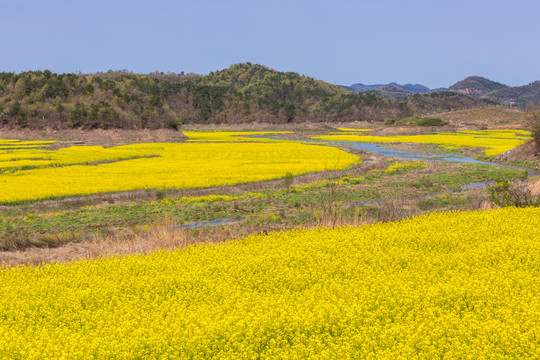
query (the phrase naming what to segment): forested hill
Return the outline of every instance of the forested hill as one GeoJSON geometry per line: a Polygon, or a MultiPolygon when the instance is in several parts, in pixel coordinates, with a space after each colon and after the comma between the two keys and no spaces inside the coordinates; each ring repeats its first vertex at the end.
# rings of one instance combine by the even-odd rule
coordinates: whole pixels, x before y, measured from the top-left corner
{"type": "Polygon", "coordinates": [[[533,82],[527,85],[512,87],[478,76],[471,76],[451,86],[450,90],[473,97],[482,99],[486,99],[503,104],[511,105],[524,108],[529,104],[536,106],[540,106],[540,81],[533,82]]]}
{"type": "Polygon", "coordinates": [[[126,71],[110,71],[106,73],[86,74],[56,74],[49,71],[27,71],[19,74],[0,72],[0,127],[62,128],[146,128],[176,127],[190,123],[232,123],[262,122],[277,123],[315,121],[382,121],[388,117],[396,118],[450,110],[486,106],[486,101],[446,92],[412,96],[403,100],[384,99],[373,94],[352,94],[334,85],[290,72],[279,72],[263,66],[247,63],[234,65],[227,69],[205,75],[164,73],[136,74],[126,71]]]}

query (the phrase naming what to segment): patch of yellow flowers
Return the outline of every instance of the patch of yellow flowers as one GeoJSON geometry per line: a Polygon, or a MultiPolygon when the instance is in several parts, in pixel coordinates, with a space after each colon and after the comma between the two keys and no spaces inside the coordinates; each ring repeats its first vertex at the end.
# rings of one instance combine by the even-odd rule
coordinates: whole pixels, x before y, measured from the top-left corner
{"type": "Polygon", "coordinates": [[[193,246],[181,250],[30,267],[9,268],[0,271],[0,359],[124,359],[229,358],[233,359],[274,358],[286,359],[433,358],[540,358],[540,265],[540,208],[505,208],[491,211],[435,213],[398,222],[352,228],[301,230],[253,236],[226,244],[193,246]]]}
{"type": "Polygon", "coordinates": [[[481,130],[477,131],[459,131],[455,133],[446,133],[422,135],[394,136],[381,136],[359,135],[346,134],[342,135],[325,135],[312,137],[316,139],[334,141],[364,142],[387,143],[410,143],[433,144],[448,149],[453,149],[469,147],[477,147],[486,148],[485,154],[489,156],[495,156],[523,144],[531,139],[531,132],[522,130],[481,130]]]}
{"type": "Polygon", "coordinates": [[[367,132],[375,130],[373,129],[366,129],[348,128],[338,128],[338,130],[345,132],[367,132]]]}
{"type": "Polygon", "coordinates": [[[58,150],[40,149],[28,149],[30,148],[0,151],[0,172],[8,170],[12,171],[36,168],[63,166],[78,164],[91,164],[96,165],[100,163],[120,161],[143,157],[154,156],[150,153],[144,154],[139,151],[130,150],[119,147],[115,148],[104,148],[100,146],[74,146],[67,148],[62,148],[58,150]]]}
{"type": "Polygon", "coordinates": [[[273,142],[280,141],[261,137],[252,137],[257,135],[280,134],[290,134],[290,131],[182,131],[183,134],[189,138],[188,141],[197,141],[220,142],[241,142],[245,141],[254,142],[273,142]]]}
{"type": "Polygon", "coordinates": [[[47,146],[51,144],[55,143],[55,141],[23,141],[16,139],[0,139],[0,147],[4,148],[11,147],[15,148],[24,147],[29,146],[27,147],[40,146],[47,146]]]}
{"type": "MultiPolygon", "coordinates": [[[[274,179],[283,177],[289,172],[294,175],[331,169],[343,169],[360,160],[358,156],[330,147],[285,142],[280,143],[154,143],[129,145],[104,149],[100,147],[76,147],[47,153],[50,158],[42,163],[45,167],[4,173],[0,174],[0,202],[5,203],[67,196],[142,189],[171,188],[200,188],[274,179]],[[55,164],[64,165],[109,160],[127,160],[96,165],[76,165],[57,167],[50,167],[55,164]]],[[[0,166],[12,166],[19,161],[39,161],[38,160],[0,160],[0,166]]],[[[37,155],[34,150],[20,150],[16,156],[22,156],[27,152],[30,156],[45,156],[42,151],[37,155]]],[[[10,153],[2,156],[15,156],[10,153]]]]}

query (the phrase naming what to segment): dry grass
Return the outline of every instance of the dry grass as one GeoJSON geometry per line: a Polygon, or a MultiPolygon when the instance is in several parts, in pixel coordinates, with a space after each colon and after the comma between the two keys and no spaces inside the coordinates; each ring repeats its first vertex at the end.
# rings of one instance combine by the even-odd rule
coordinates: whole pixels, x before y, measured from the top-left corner
{"type": "Polygon", "coordinates": [[[496,162],[509,163],[516,162],[529,163],[531,167],[534,167],[538,170],[540,167],[540,153],[538,145],[535,141],[531,141],[522,145],[505,152],[497,156],[493,160],[496,162]]]}
{"type": "Polygon", "coordinates": [[[331,228],[345,226],[362,226],[368,224],[372,224],[378,221],[374,218],[369,216],[365,213],[361,207],[356,207],[354,213],[348,215],[341,212],[337,218],[330,215],[323,216],[315,220],[307,226],[307,228],[326,227],[331,228]]]}
{"type": "Polygon", "coordinates": [[[438,133],[443,132],[452,132],[456,130],[455,128],[451,128],[447,126],[432,126],[428,127],[422,126],[390,126],[380,128],[369,133],[369,135],[380,136],[391,136],[414,135],[423,135],[430,134],[434,132],[438,133]]]}
{"type": "Polygon", "coordinates": [[[177,229],[165,223],[163,223],[145,230],[135,231],[131,229],[123,229],[116,233],[112,233],[105,237],[79,242],[72,242],[58,248],[28,248],[22,251],[8,251],[0,252],[0,265],[6,266],[29,265],[37,265],[45,263],[69,261],[114,256],[121,256],[131,254],[142,254],[161,249],[173,250],[195,244],[217,243],[241,238],[251,234],[282,230],[283,226],[279,224],[238,224],[197,230],[177,229]]]}
{"type": "Polygon", "coordinates": [[[540,195],[540,176],[536,176],[536,177],[530,179],[529,182],[528,188],[532,196],[537,197],[539,197],[540,195]]]}
{"type": "Polygon", "coordinates": [[[472,128],[470,127],[478,127],[495,128],[499,127],[510,128],[518,128],[524,125],[525,117],[524,113],[520,110],[503,107],[485,107],[487,108],[468,109],[431,115],[446,121],[453,126],[472,128]]]}

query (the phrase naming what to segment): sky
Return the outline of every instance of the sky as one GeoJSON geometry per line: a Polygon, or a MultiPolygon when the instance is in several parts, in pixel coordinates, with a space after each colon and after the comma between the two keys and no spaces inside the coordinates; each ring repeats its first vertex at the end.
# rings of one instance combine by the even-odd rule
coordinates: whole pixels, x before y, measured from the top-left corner
{"type": "Polygon", "coordinates": [[[155,71],[207,74],[240,62],[260,64],[281,71],[291,71],[339,85],[386,83],[419,83],[431,88],[448,87],[467,76],[478,75],[512,86],[524,85],[540,79],[540,25],[538,21],[540,1],[534,0],[310,0],[200,0],[186,1],[92,0],[0,0],[0,72],[16,72],[48,69],[57,73],[78,72],[86,73],[125,69],[138,73],[147,73],[155,71]]]}

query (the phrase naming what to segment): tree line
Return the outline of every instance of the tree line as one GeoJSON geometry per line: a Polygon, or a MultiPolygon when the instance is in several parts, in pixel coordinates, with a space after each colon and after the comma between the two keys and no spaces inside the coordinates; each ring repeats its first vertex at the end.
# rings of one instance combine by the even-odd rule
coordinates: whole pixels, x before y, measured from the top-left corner
{"type": "Polygon", "coordinates": [[[258,65],[245,63],[234,65],[227,69],[206,75],[166,73],[136,74],[125,70],[91,74],[57,74],[50,71],[28,71],[17,74],[6,72],[0,73],[0,126],[39,128],[47,127],[60,128],[128,128],[133,129],[156,128],[177,128],[182,125],[194,123],[211,124],[227,123],[231,124],[260,122],[269,123],[312,122],[383,121],[387,118],[400,118],[437,112],[484,106],[487,102],[454,93],[446,92],[412,96],[401,100],[385,99],[373,94],[353,94],[331,84],[291,72],[280,72],[258,65]]]}

